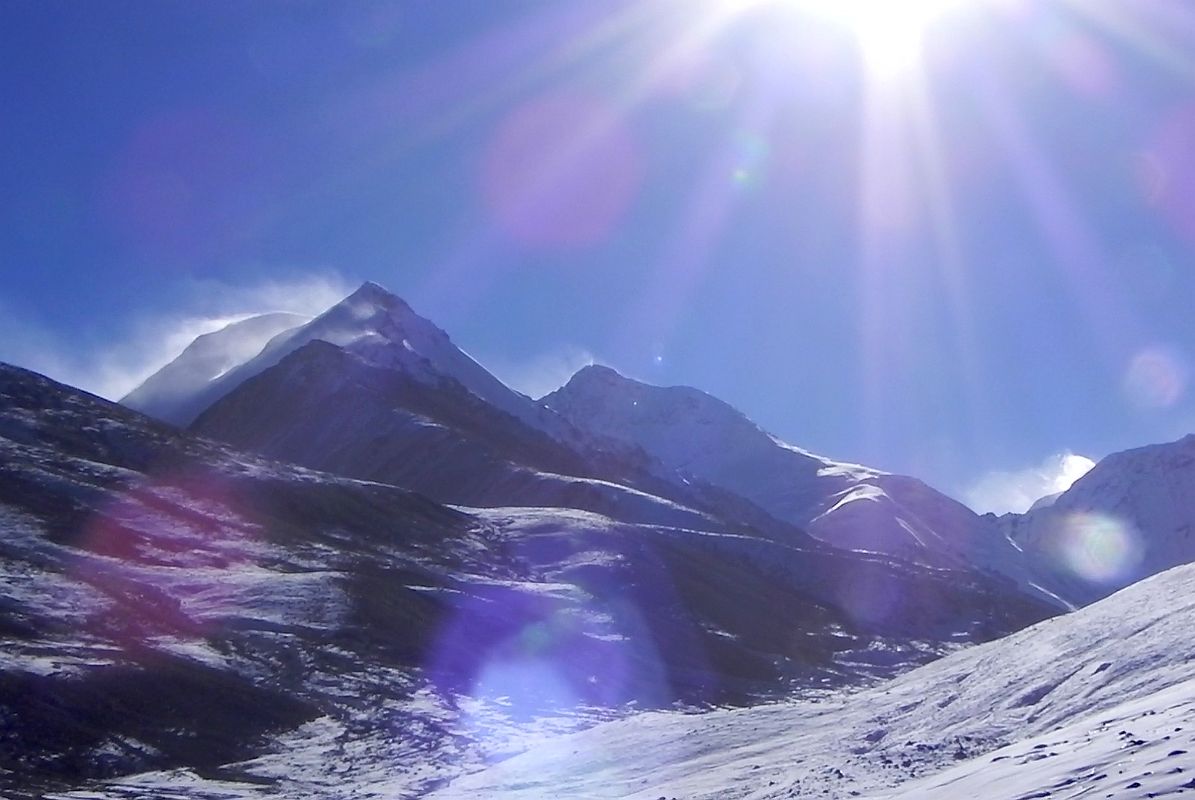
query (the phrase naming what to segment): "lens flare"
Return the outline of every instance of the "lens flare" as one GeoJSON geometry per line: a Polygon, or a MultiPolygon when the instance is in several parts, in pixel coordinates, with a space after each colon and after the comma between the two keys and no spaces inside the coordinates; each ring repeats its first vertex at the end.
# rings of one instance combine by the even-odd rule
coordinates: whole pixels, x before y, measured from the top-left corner
{"type": "Polygon", "coordinates": [[[571,710],[581,705],[583,701],[573,689],[567,676],[562,674],[550,660],[524,657],[492,661],[485,664],[470,694],[474,697],[506,706],[514,720],[529,721],[535,714],[551,710],[571,710]]]}
{"type": "Polygon", "coordinates": [[[1096,583],[1107,584],[1120,583],[1131,576],[1141,563],[1144,554],[1139,535],[1129,524],[1110,516],[1090,513],[1070,514],[1062,520],[1056,539],[1056,556],[1062,565],[1077,576],[1096,583]]]}
{"type": "Polygon", "coordinates": [[[642,166],[638,144],[624,119],[614,107],[595,98],[572,94],[551,94],[520,106],[500,124],[484,158],[481,190],[487,207],[503,232],[520,243],[537,248],[566,249],[598,244],[609,236],[634,199],[641,179],[642,166]]]}
{"type": "Polygon", "coordinates": [[[74,576],[111,597],[121,610],[117,615],[100,610],[86,621],[91,630],[114,638],[124,646],[136,649],[155,637],[200,636],[217,629],[223,619],[240,616],[249,602],[270,595],[266,585],[270,572],[257,568],[266,553],[259,539],[260,527],[251,520],[237,493],[218,476],[198,473],[155,476],[118,492],[81,527],[74,544],[81,554],[73,567],[74,576]]]}
{"type": "Polygon", "coordinates": [[[1133,179],[1143,201],[1150,207],[1156,207],[1164,197],[1167,186],[1167,173],[1159,159],[1153,152],[1147,150],[1136,153],[1131,157],[1130,164],[1133,179]]]}
{"type": "Polygon", "coordinates": [[[1073,31],[1058,34],[1046,43],[1046,55],[1062,82],[1079,95],[1094,99],[1111,98],[1122,82],[1115,63],[1107,52],[1092,38],[1073,31]]]}
{"type": "Polygon", "coordinates": [[[159,262],[176,263],[208,253],[222,243],[237,239],[258,224],[268,201],[262,190],[274,179],[258,135],[248,124],[202,108],[178,110],[153,117],[139,125],[115,156],[100,185],[96,200],[101,217],[123,241],[136,250],[156,256],[159,262]]]}
{"type": "Polygon", "coordinates": [[[735,167],[732,173],[732,181],[741,188],[753,188],[761,181],[764,168],[769,155],[769,145],[762,137],[748,133],[742,133],[736,138],[735,147],[735,167]]]}
{"type": "Polygon", "coordinates": [[[1189,146],[1195,135],[1195,104],[1188,104],[1171,113],[1161,124],[1151,140],[1147,141],[1143,154],[1137,164],[1137,182],[1144,200],[1190,244],[1195,244],[1195,151],[1189,146]]]}
{"type": "Polygon", "coordinates": [[[1159,409],[1172,407],[1182,399],[1186,392],[1188,373],[1184,358],[1169,347],[1155,346],[1141,351],[1130,362],[1124,378],[1124,389],[1127,396],[1134,405],[1143,409],[1159,409]]]}
{"type": "Polygon", "coordinates": [[[721,112],[731,107],[743,88],[745,80],[742,68],[726,57],[703,51],[690,53],[675,63],[665,65],[665,70],[657,79],[658,88],[665,96],[681,100],[696,111],[711,112],[721,112]]]}

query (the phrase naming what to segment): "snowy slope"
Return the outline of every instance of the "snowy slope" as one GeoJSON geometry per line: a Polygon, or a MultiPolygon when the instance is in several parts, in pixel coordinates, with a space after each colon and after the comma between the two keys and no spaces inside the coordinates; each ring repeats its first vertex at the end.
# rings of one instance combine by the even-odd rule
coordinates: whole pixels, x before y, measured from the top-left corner
{"type": "Polygon", "coordinates": [[[1063,800],[1091,797],[1153,798],[1195,792],[1195,777],[1191,753],[1195,748],[1195,687],[1188,681],[1068,724],[1048,734],[1025,740],[904,786],[892,794],[882,795],[893,800],[955,800],[960,797],[995,798],[1059,798],[1063,800]]]}
{"type": "Polygon", "coordinates": [[[258,315],[232,323],[217,331],[198,337],[175,359],[150,377],[121,400],[122,404],[163,420],[177,424],[187,421],[203,409],[195,406],[194,398],[203,394],[207,387],[230,370],[257,355],[266,343],[279,334],[310,321],[308,317],[282,312],[258,315]]]}
{"type": "Polygon", "coordinates": [[[999,641],[965,650],[874,688],[821,700],[690,715],[658,712],[603,725],[589,731],[552,740],[430,795],[440,800],[480,796],[502,800],[551,796],[561,798],[783,798],[787,797],[1006,798],[1148,797],[1191,788],[1195,770],[1195,647],[1189,634],[1195,619],[1195,565],[1162,573],[1078,612],[1043,623],[999,641]]]}
{"type": "Polygon", "coordinates": [[[996,523],[1021,546],[1032,559],[1051,566],[1059,584],[1069,584],[1071,594],[1085,600],[1099,597],[1151,574],[1195,560],[1195,434],[1176,441],[1111,454],[1050,503],[1036,506],[1024,515],[1006,515],[996,523]]]}
{"type": "Polygon", "coordinates": [[[829,494],[881,473],[861,466],[834,463],[810,453],[780,443],[732,407],[701,391],[685,387],[655,387],[628,379],[607,367],[592,365],[581,369],[565,386],[542,399],[544,403],[585,431],[638,445],[672,469],[736,490],[783,518],[806,522],[817,516],[829,494]]]}
{"type": "Polygon", "coordinates": [[[783,442],[759,428],[736,409],[705,393],[688,387],[657,387],[631,380],[604,366],[587,366],[565,385],[542,401],[585,432],[641,448],[672,471],[734,491],[779,518],[836,547],[885,553],[932,565],[973,567],[1010,577],[1027,590],[1049,594],[1036,585],[1042,582],[1007,536],[962,505],[913,478],[888,474],[858,465],[835,462],[783,442]]]}

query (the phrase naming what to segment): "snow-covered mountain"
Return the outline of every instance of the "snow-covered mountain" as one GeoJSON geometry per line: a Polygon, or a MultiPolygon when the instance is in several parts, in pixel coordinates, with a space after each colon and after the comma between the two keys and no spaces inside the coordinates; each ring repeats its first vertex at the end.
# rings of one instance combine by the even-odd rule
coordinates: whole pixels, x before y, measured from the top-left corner
{"type": "Polygon", "coordinates": [[[649,386],[599,366],[585,367],[560,389],[537,402],[507,387],[452,343],[448,335],[377,284],[368,283],[312,321],[283,331],[237,365],[200,358],[225,332],[204,338],[130,396],[129,402],[167,420],[193,422],[196,430],[247,449],[338,474],[408,486],[443,502],[479,505],[565,506],[630,520],[720,531],[750,531],[810,548],[806,534],[831,547],[884,554],[934,567],[971,570],[1007,577],[1024,590],[1064,606],[1087,602],[1131,581],[1195,557],[1189,534],[1195,515],[1184,499],[1193,478],[1180,443],[1162,448],[1174,458],[1147,451],[1110,457],[1069,491],[1018,516],[983,517],[914,478],[832,460],[779,441],[727,404],[694,388],[649,386]]]}
{"type": "Polygon", "coordinates": [[[200,336],[175,359],[150,377],[121,400],[122,404],[157,418],[176,424],[186,424],[206,407],[206,389],[233,368],[239,366],[259,353],[265,344],[275,336],[310,321],[309,317],[283,312],[275,312],[253,316],[230,324],[219,330],[200,336]]]}
{"type": "Polygon", "coordinates": [[[23,370],[0,364],[0,793],[7,797],[287,797],[412,796],[521,746],[528,734],[577,727],[644,708],[748,702],[890,675],[973,641],[999,636],[1049,615],[1053,609],[980,576],[821,548],[807,550],[759,537],[662,525],[631,524],[568,508],[452,509],[392,485],[344,478],[239,452],[23,370]]]}
{"type": "MultiPolygon", "coordinates": [[[[185,421],[313,341],[329,342],[371,367],[403,375],[410,386],[442,386],[451,382],[486,404],[582,454],[580,459],[512,460],[537,472],[518,475],[520,483],[552,481],[541,473],[562,473],[588,480],[598,470],[578,464],[617,442],[624,446],[623,461],[644,450],[651,458],[637,465],[639,489],[645,481],[661,494],[659,482],[646,480],[648,472],[671,483],[673,495],[698,482],[744,497],[772,517],[802,527],[833,546],[882,552],[933,564],[979,564],[982,568],[1016,574],[1017,557],[1008,543],[979,523],[968,510],[912,480],[825,459],[776,441],[732,408],[694,389],[660,389],[632,382],[601,366],[583,369],[568,385],[539,404],[508,388],[454,345],[445,333],[376,284],[369,283],[306,325],[283,332],[243,364],[224,371],[187,396],[176,390],[177,407],[153,406],[160,418],[185,421]]],[[[306,426],[296,415],[274,417],[293,387],[276,384],[269,403],[260,397],[239,402],[237,413],[209,413],[200,429],[245,447],[264,448],[272,455],[341,471],[351,463],[354,475],[403,482],[425,477],[419,488],[474,485],[486,475],[468,455],[451,464],[449,479],[415,468],[407,454],[433,434],[425,414],[414,424],[424,427],[409,447],[363,453],[343,426],[320,424],[338,399],[325,396],[318,410],[310,394],[330,395],[331,369],[325,378],[304,383],[306,426]],[[386,459],[392,470],[381,474],[368,466],[386,459]],[[311,446],[339,435],[343,441],[311,446]],[[239,424],[246,436],[229,430],[239,424]],[[329,460],[332,449],[341,455],[329,460]]],[[[445,500],[488,504],[509,495],[504,481],[489,480],[481,492],[441,495],[445,500]]],[[[170,379],[191,359],[185,354],[131,396],[139,396],[170,379]]],[[[477,448],[455,447],[453,453],[477,455],[477,448]]],[[[575,494],[581,489],[570,477],[567,489],[575,494]]],[[[607,487],[587,487],[597,493],[618,492],[607,487]]],[[[441,436],[447,427],[432,419],[441,436]]],[[[370,430],[362,412],[360,430],[370,430]]],[[[609,503],[593,510],[611,511],[609,503]]]]}
{"type": "MultiPolygon", "coordinates": [[[[403,300],[374,283],[366,282],[349,296],[305,324],[282,331],[255,352],[187,394],[180,391],[178,403],[173,407],[158,403],[152,416],[186,425],[193,421],[200,413],[248,379],[279,363],[283,358],[315,340],[333,344],[369,364],[403,373],[413,380],[434,383],[446,379],[454,380],[481,400],[513,416],[532,420],[540,428],[561,428],[555,417],[502,383],[452,343],[445,332],[411,310],[403,300]]],[[[146,382],[145,387],[166,379],[165,373],[177,369],[175,361],[146,382]]],[[[140,387],[129,396],[138,395],[144,387],[140,387]]]]}
{"type": "Polygon", "coordinates": [[[368,283],[309,323],[276,337],[258,354],[206,385],[187,405],[208,405],[192,426],[197,431],[258,452],[351,477],[383,481],[416,489],[444,502],[483,505],[563,506],[605,513],[627,521],[656,522],[702,528],[719,527],[690,505],[700,499],[688,488],[678,501],[650,492],[660,481],[649,473],[647,460],[621,447],[609,448],[596,441],[581,442],[581,435],[554,412],[505,386],[456,346],[442,330],[413,312],[403,301],[372,283],[368,283]]]}
{"type": "Polygon", "coordinates": [[[1195,557],[1195,438],[1110,456],[1068,491],[1018,517],[980,517],[916,479],[831,460],[778,441],[728,405],[695,389],[653,387],[593,366],[538,402],[506,387],[395,295],[369,283],[313,320],[254,318],[200,340],[128,398],[186,431],[22,370],[0,364],[0,794],[16,798],[413,797],[840,797],[1057,797],[1189,790],[1185,718],[1195,704],[1189,644],[1195,567],[1176,568],[1075,613],[1026,629],[1073,601],[1089,602],[1128,582],[1195,557]]]}
{"type": "Polygon", "coordinates": [[[657,387],[629,379],[609,368],[595,365],[581,369],[566,385],[542,400],[576,427],[597,436],[640,448],[677,474],[713,484],[744,497],[777,518],[793,524],[832,546],[883,553],[931,565],[975,568],[1007,576],[1028,590],[1048,593],[1014,542],[966,507],[916,479],[831,460],[793,446],[763,431],[736,409],[701,391],[686,387],[657,387]]]}
{"type": "Polygon", "coordinates": [[[430,796],[439,800],[484,797],[494,800],[528,800],[549,795],[556,798],[679,798],[709,800],[809,797],[925,800],[1120,797],[1166,797],[1195,790],[1195,647],[1189,633],[1195,622],[1195,565],[1162,573],[1078,612],[1050,620],[999,641],[967,649],[874,688],[811,702],[786,703],[696,715],[654,713],[608,723],[584,732],[537,742],[522,754],[458,780],[430,796]]]}
{"type": "Polygon", "coordinates": [[[1176,441],[1129,450],[1106,457],[1065,492],[1030,509],[1026,514],[1002,516],[996,523],[1022,547],[1030,558],[1053,570],[1055,583],[1068,586],[1067,591],[1080,600],[1089,600],[1176,565],[1195,561],[1195,434],[1176,441]]]}
{"type": "Polygon", "coordinates": [[[932,566],[981,571],[1010,578],[1023,590],[1066,606],[1048,590],[1005,534],[959,504],[914,479],[831,461],[778,441],[728,405],[694,389],[654,387],[632,381],[605,367],[584,368],[563,388],[538,402],[511,390],[454,345],[445,333],[379,286],[369,283],[310,323],[279,336],[258,355],[221,377],[204,391],[224,394],[192,423],[196,431],[266,455],[349,476],[403,485],[445,502],[472,505],[568,506],[634,522],[654,522],[710,530],[751,530],[806,545],[805,532],[838,549],[873,551],[932,566]]]}
{"type": "MultiPolygon", "coordinates": [[[[173,408],[156,407],[158,418],[190,422],[196,430],[258,452],[352,477],[379,480],[419,490],[444,502],[484,505],[566,506],[610,514],[622,519],[709,528],[712,523],[691,506],[696,492],[686,488],[678,501],[650,492],[661,481],[650,474],[648,460],[623,448],[586,440],[557,414],[506,386],[453,344],[448,335],[383,288],[369,282],[307,324],[284,331],[247,359],[189,393],[177,392],[173,408]]],[[[146,382],[146,388],[168,382],[181,366],[176,361],[146,382]]],[[[764,516],[743,504],[745,516],[764,516]]]]}

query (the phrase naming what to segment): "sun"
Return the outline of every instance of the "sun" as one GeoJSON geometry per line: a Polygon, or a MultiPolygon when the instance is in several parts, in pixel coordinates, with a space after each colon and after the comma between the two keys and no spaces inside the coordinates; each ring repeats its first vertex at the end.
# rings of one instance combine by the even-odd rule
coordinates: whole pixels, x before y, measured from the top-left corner
{"type": "Polygon", "coordinates": [[[902,72],[917,64],[920,59],[925,31],[930,24],[959,4],[962,0],[789,0],[810,12],[848,27],[857,37],[864,60],[872,71],[881,75],[890,75],[902,72]]]}
{"type": "Polygon", "coordinates": [[[784,5],[848,29],[857,39],[863,60],[871,72],[882,77],[896,76],[916,66],[920,60],[926,29],[939,19],[967,0],[728,0],[740,8],[768,5],[784,5]]]}

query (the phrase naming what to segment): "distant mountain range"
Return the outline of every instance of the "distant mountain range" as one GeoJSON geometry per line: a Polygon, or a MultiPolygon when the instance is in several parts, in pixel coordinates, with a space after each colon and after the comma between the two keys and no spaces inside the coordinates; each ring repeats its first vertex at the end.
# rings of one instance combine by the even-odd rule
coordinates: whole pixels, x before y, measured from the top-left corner
{"type": "Polygon", "coordinates": [[[11,365],[0,369],[0,795],[31,798],[78,790],[95,797],[415,796],[522,748],[523,737],[585,726],[651,708],[704,709],[822,693],[887,678],[963,647],[1016,632],[1193,557],[1195,438],[1109,457],[1063,495],[1020,516],[980,516],[916,479],[826,459],[779,441],[730,406],[694,388],[655,388],[594,365],[545,398],[532,399],[505,386],[399,298],[370,282],[314,319],[274,314],[242,320],[197,341],[117,405],[11,365]]]}

